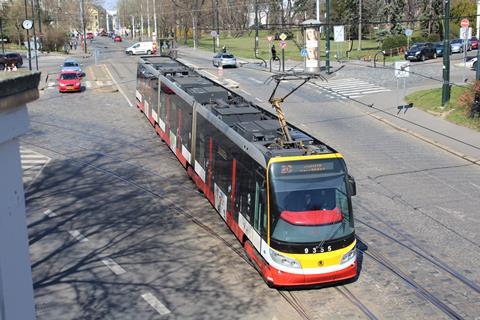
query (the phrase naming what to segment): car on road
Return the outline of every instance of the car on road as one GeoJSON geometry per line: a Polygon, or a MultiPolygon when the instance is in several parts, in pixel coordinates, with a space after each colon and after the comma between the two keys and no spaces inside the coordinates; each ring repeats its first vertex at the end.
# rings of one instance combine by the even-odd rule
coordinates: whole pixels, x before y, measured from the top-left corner
{"type": "Polygon", "coordinates": [[[71,71],[62,71],[58,77],[57,79],[58,83],[58,88],[60,93],[67,92],[77,92],[81,91],[81,87],[82,74],[81,72],[71,71]]]}
{"type": "Polygon", "coordinates": [[[477,57],[475,57],[471,59],[466,62],[466,67],[471,68],[471,69],[476,70],[477,66],[477,57]]]}
{"type": "Polygon", "coordinates": [[[122,42],[122,40],[121,36],[117,35],[116,35],[113,40],[115,41],[113,42],[122,42]]]}
{"type": "Polygon", "coordinates": [[[424,61],[427,59],[431,58],[436,59],[437,57],[437,53],[435,48],[433,44],[428,42],[426,43],[415,43],[411,46],[409,50],[406,51],[405,56],[405,60],[409,60],[424,61]]]}
{"type": "Polygon", "coordinates": [[[233,67],[237,67],[237,61],[233,54],[227,52],[223,52],[221,53],[217,53],[213,58],[213,65],[218,67],[220,64],[224,67],[229,66],[233,67]]]}
{"type": "Polygon", "coordinates": [[[468,40],[468,44],[469,50],[479,49],[478,48],[478,39],[476,37],[472,37],[468,40]]]}
{"type": "Polygon", "coordinates": [[[435,44],[434,42],[434,47],[436,51],[437,57],[442,57],[443,55],[444,50],[444,46],[443,42],[436,42],[435,44]]]}
{"type": "Polygon", "coordinates": [[[4,54],[0,54],[0,70],[4,70],[6,66],[11,66],[12,64],[16,66],[18,68],[22,66],[23,64],[23,59],[21,55],[17,53],[8,53],[4,54]]]}
{"type": "Polygon", "coordinates": [[[94,34],[92,32],[88,32],[86,36],[88,40],[89,39],[93,39],[94,38],[94,34]]]}
{"type": "Polygon", "coordinates": [[[68,58],[70,59],[65,59],[62,65],[60,66],[62,67],[61,71],[67,71],[82,72],[80,64],[76,61],[76,60],[68,58]]]}
{"type": "Polygon", "coordinates": [[[109,35],[108,34],[105,30],[102,30],[99,34],[99,36],[105,37],[109,35]]]}
{"type": "Polygon", "coordinates": [[[21,67],[23,64],[23,60],[22,56],[18,53],[7,53],[6,56],[11,62],[15,64],[17,68],[21,67]]]}
{"type": "Polygon", "coordinates": [[[125,52],[130,55],[142,54],[146,54],[150,55],[151,54],[155,54],[157,50],[156,43],[155,43],[151,41],[147,41],[145,42],[138,42],[131,46],[126,49],[125,52]]]}
{"type": "Polygon", "coordinates": [[[463,53],[464,51],[464,46],[465,44],[463,39],[454,39],[450,41],[451,51],[453,53],[463,53]]]}

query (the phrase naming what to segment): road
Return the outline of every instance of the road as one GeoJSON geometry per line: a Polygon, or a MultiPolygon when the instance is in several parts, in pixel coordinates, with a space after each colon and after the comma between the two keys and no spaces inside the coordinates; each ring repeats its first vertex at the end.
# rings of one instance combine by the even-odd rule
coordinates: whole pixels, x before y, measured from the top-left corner
{"type": "MultiPolygon", "coordinates": [[[[42,319],[319,319],[335,317],[340,319],[457,318],[473,319],[479,315],[480,289],[478,211],[480,188],[480,171],[479,167],[411,136],[400,132],[369,116],[363,107],[329,94],[317,85],[306,85],[289,98],[284,109],[289,120],[342,152],[357,182],[358,196],[353,200],[360,254],[360,271],[358,280],[349,284],[306,290],[280,291],[268,288],[243,254],[241,246],[224,225],[222,220],[189,180],[171,152],[154,133],[147,121],[131,104],[135,104],[136,57],[128,57],[122,52],[127,43],[115,44],[109,39],[97,38],[92,45],[100,51],[96,66],[93,58],[81,59],[91,86],[80,93],[61,95],[47,85],[39,100],[29,105],[32,131],[21,140],[21,146],[49,159],[36,176],[25,185],[37,316],[42,319]]],[[[263,84],[270,74],[247,65],[236,69],[225,69],[221,82],[229,78],[233,90],[266,108],[273,84],[263,84]]],[[[362,99],[370,99],[393,87],[359,76],[345,67],[337,78],[366,82],[365,89],[356,93],[362,99]]],[[[183,49],[179,57],[213,77],[218,71],[211,66],[210,55],[183,49]]],[[[48,70],[55,70],[53,62],[48,70]]]]}

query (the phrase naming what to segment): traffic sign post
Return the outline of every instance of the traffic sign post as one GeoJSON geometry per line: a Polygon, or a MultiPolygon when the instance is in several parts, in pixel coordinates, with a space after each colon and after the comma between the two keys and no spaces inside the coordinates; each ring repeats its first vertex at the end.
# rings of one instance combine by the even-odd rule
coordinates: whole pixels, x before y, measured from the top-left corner
{"type": "Polygon", "coordinates": [[[287,43],[283,40],[286,39],[286,36],[283,32],[280,36],[280,39],[282,39],[281,43],[280,41],[280,46],[282,50],[282,72],[286,71],[285,70],[285,61],[284,48],[285,50],[287,43]],[[285,37],[282,37],[283,36],[285,37]]]}
{"type": "Polygon", "coordinates": [[[212,32],[211,30],[211,34],[213,43],[213,51],[215,54],[216,50],[215,43],[215,39],[217,35],[217,32],[213,30],[212,32]]]}
{"type": "Polygon", "coordinates": [[[409,48],[410,37],[412,36],[413,32],[413,31],[414,30],[410,29],[407,28],[404,32],[407,37],[407,51],[409,48]]]}

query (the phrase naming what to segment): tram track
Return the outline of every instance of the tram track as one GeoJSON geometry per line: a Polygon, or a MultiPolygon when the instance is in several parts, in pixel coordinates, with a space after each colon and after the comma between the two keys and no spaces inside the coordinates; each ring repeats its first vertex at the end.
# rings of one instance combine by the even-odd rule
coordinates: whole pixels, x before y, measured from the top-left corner
{"type": "Polygon", "coordinates": [[[378,320],[378,319],[369,308],[358,299],[349,289],[344,286],[339,286],[334,288],[343,296],[360,310],[368,319],[373,320],[378,320]]]}
{"type": "Polygon", "coordinates": [[[359,250],[362,254],[368,257],[382,266],[398,277],[411,288],[415,290],[418,295],[424,299],[429,302],[441,311],[450,318],[459,320],[464,319],[463,317],[443,302],[435,295],[426,289],[410,276],[405,272],[398,267],[381,253],[377,250],[369,246],[366,241],[362,240],[357,234],[357,239],[368,246],[367,250],[359,250]]]}

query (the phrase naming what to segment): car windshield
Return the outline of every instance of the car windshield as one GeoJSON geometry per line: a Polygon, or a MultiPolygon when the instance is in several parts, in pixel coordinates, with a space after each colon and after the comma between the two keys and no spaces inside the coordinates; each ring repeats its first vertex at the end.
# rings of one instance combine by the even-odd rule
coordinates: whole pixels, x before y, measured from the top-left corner
{"type": "Polygon", "coordinates": [[[234,58],[234,56],[230,54],[225,54],[221,57],[229,59],[230,58],[234,58]]]}
{"type": "Polygon", "coordinates": [[[77,63],[73,62],[65,62],[64,65],[64,67],[77,67],[78,65],[77,63]]]}
{"type": "Polygon", "coordinates": [[[452,43],[456,44],[460,44],[464,41],[460,39],[456,39],[458,40],[453,40],[452,43]]]}
{"type": "Polygon", "coordinates": [[[65,74],[61,74],[60,79],[63,80],[74,80],[78,78],[78,75],[75,73],[63,73],[65,74]]]}
{"type": "Polygon", "coordinates": [[[346,189],[346,174],[344,170],[344,163],[339,159],[320,159],[275,163],[270,166],[270,204],[271,220],[270,229],[272,242],[283,243],[311,243],[336,239],[350,235],[353,231],[353,223],[351,206],[346,189]]]}
{"type": "Polygon", "coordinates": [[[410,50],[420,50],[423,48],[420,46],[414,45],[416,46],[412,46],[410,50]]]}

